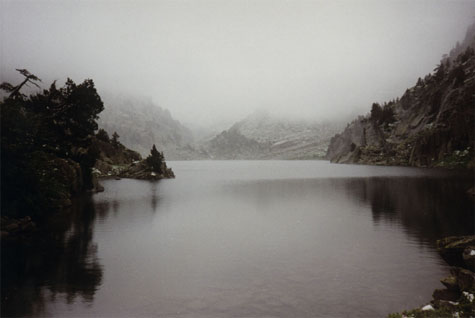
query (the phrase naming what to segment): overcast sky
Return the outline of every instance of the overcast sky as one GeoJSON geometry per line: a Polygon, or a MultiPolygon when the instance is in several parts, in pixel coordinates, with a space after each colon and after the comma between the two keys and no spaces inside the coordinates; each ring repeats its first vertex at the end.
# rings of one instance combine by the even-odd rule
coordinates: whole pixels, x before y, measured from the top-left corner
{"type": "Polygon", "coordinates": [[[369,110],[373,101],[382,102],[399,96],[420,77],[433,70],[443,54],[448,52],[458,40],[463,40],[467,26],[475,20],[475,1],[408,0],[404,1],[329,1],[259,1],[229,0],[207,1],[17,1],[0,0],[1,35],[0,80],[20,80],[12,76],[15,68],[26,68],[49,84],[52,79],[64,80],[68,76],[78,82],[92,77],[99,91],[116,91],[150,97],[159,105],[170,110],[174,117],[185,122],[197,122],[205,125],[220,121],[238,120],[256,110],[267,110],[280,114],[291,114],[318,119],[369,110]]]}

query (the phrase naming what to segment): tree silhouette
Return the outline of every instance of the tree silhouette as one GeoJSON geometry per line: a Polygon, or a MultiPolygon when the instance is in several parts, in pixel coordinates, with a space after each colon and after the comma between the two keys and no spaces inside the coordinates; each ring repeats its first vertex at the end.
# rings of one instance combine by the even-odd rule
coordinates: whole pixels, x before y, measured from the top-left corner
{"type": "Polygon", "coordinates": [[[164,160],[164,158],[163,154],[159,152],[156,148],[155,144],[154,144],[151,150],[150,154],[146,159],[147,164],[151,167],[152,171],[153,171],[160,174],[163,172],[162,169],[162,164],[164,160]]]}
{"type": "Polygon", "coordinates": [[[69,78],[62,88],[57,88],[54,81],[48,90],[27,97],[19,91],[25,86],[40,79],[26,70],[20,69],[18,71],[26,78],[18,85],[3,83],[0,87],[11,94],[0,102],[1,136],[1,201],[2,213],[13,215],[44,213],[65,203],[72,193],[91,187],[92,168],[98,156],[98,150],[91,148],[92,139],[97,129],[96,119],[104,107],[91,79],[87,80],[80,84],[76,84],[69,78]]]}
{"type": "Polygon", "coordinates": [[[370,119],[377,124],[382,116],[382,109],[379,103],[373,103],[372,106],[370,119]]]}
{"type": "Polygon", "coordinates": [[[118,140],[120,136],[119,136],[117,132],[114,132],[112,135],[112,140],[111,138],[112,145],[116,148],[118,148],[120,143],[118,140]]]}
{"type": "Polygon", "coordinates": [[[96,135],[96,137],[100,140],[105,142],[108,143],[110,142],[110,139],[108,133],[103,129],[99,129],[96,135]]]}
{"type": "Polygon", "coordinates": [[[27,96],[19,92],[24,85],[28,85],[28,83],[32,84],[39,88],[41,87],[34,81],[38,81],[41,82],[41,79],[40,79],[36,76],[25,69],[16,69],[19,73],[23,75],[25,78],[21,83],[15,86],[11,85],[10,83],[4,82],[0,84],[0,89],[1,89],[10,93],[8,98],[24,98],[27,96]]]}

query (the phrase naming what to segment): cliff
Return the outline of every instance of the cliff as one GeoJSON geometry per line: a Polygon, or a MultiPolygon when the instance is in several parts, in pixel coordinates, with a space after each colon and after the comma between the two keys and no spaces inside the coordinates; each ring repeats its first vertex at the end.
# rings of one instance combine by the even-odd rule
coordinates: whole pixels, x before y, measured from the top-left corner
{"type": "Polygon", "coordinates": [[[463,43],[452,50],[449,56],[445,57],[432,73],[417,81],[416,85],[405,92],[402,97],[381,105],[374,103],[370,114],[360,117],[348,124],[345,130],[331,139],[326,158],[337,163],[349,163],[443,167],[475,167],[474,157],[475,67],[475,23],[469,29],[463,43]]]}

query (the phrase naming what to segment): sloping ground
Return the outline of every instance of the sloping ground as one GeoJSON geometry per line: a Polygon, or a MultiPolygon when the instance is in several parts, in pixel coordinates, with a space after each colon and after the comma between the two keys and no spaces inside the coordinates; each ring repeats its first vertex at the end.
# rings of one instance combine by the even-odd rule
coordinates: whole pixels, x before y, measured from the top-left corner
{"type": "Polygon", "coordinates": [[[210,140],[204,147],[212,159],[316,159],[324,157],[329,143],[330,138],[341,127],[337,124],[331,123],[323,123],[274,118],[268,114],[260,113],[256,113],[235,124],[230,128],[210,140]]]}
{"type": "Polygon", "coordinates": [[[137,98],[114,96],[107,96],[104,98],[105,109],[100,115],[98,122],[100,127],[104,129],[111,135],[115,132],[119,134],[121,142],[128,148],[132,149],[138,152],[143,156],[147,155],[152,144],[155,144],[160,151],[163,151],[167,159],[184,159],[199,158],[205,156],[194,148],[193,136],[190,130],[173,118],[168,110],[162,108],[147,100],[137,98]]]}
{"type": "Polygon", "coordinates": [[[474,167],[475,103],[475,27],[472,25],[462,46],[466,49],[457,56],[450,56],[441,61],[432,74],[418,80],[417,85],[407,90],[401,98],[383,105],[380,109],[385,109],[393,114],[387,118],[378,117],[378,106],[373,105],[372,114],[360,117],[349,124],[343,132],[334,136],[331,140],[326,157],[333,162],[342,163],[360,163],[390,165],[457,167],[474,167]]]}

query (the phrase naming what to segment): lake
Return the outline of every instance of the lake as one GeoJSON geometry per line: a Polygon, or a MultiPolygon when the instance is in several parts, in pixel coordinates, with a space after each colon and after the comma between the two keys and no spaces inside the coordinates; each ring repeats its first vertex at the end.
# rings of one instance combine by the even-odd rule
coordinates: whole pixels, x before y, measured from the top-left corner
{"type": "Polygon", "coordinates": [[[2,316],[110,317],[385,317],[389,313],[420,306],[430,301],[433,289],[443,287],[438,281],[448,274],[449,268],[436,252],[435,241],[443,236],[474,234],[474,200],[465,193],[473,184],[473,175],[442,170],[358,165],[338,165],[323,161],[186,161],[169,163],[177,178],[155,182],[132,180],[103,180],[104,192],[79,198],[69,212],[51,222],[45,232],[32,242],[4,244],[2,248],[2,316]]]}

